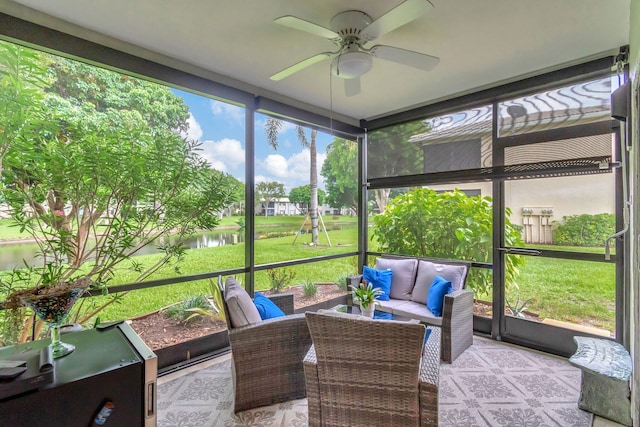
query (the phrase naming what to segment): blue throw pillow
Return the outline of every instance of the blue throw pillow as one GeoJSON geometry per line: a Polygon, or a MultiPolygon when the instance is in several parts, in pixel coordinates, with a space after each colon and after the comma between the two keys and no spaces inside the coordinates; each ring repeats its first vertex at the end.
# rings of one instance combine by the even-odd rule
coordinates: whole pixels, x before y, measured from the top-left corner
{"type": "Polygon", "coordinates": [[[383,294],[376,297],[377,300],[388,301],[391,288],[392,270],[378,270],[371,268],[367,266],[364,266],[363,275],[363,280],[365,280],[367,284],[371,283],[373,288],[379,287],[382,290],[383,294]]]}
{"type": "Polygon", "coordinates": [[[263,294],[256,292],[254,296],[254,303],[259,313],[262,320],[279,317],[285,316],[285,314],[279,307],[263,294]]]}
{"type": "Polygon", "coordinates": [[[432,330],[433,329],[427,328],[425,332],[425,336],[423,342],[423,347],[427,342],[428,340],[432,330]]]}
{"type": "Polygon", "coordinates": [[[436,276],[433,281],[429,289],[426,303],[427,307],[432,313],[435,316],[440,317],[442,316],[442,312],[444,300],[444,296],[452,291],[452,286],[451,282],[446,280],[440,276],[436,276]]]}

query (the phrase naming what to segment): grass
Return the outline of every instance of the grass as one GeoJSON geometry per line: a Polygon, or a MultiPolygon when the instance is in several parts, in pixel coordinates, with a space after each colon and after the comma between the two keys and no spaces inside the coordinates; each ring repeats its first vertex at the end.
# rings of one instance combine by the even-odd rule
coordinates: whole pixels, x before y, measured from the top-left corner
{"type": "Polygon", "coordinates": [[[12,220],[4,219],[0,219],[0,240],[9,240],[31,238],[28,234],[24,233],[20,233],[19,227],[12,225],[15,224],[12,220]]]}
{"type": "MultiPolygon", "coordinates": [[[[615,268],[613,264],[537,257],[526,257],[526,263],[517,279],[518,288],[513,287],[506,292],[510,301],[515,301],[519,289],[521,301],[532,298],[526,309],[543,317],[576,323],[586,321],[595,326],[614,331],[615,321],[615,268]]],[[[294,236],[289,236],[255,241],[255,265],[348,252],[357,250],[357,228],[347,230],[329,230],[332,247],[328,246],[324,233],[320,233],[320,247],[309,246],[310,235],[300,235],[292,246],[294,236]]],[[[125,297],[109,306],[99,314],[101,320],[111,320],[134,317],[198,295],[208,294],[208,281],[197,281],[129,292],[125,297]]],[[[159,279],[233,268],[244,265],[245,244],[189,250],[177,273],[172,266],[168,266],[155,273],[150,279],[159,279]]],[[[312,263],[293,267],[296,273],[295,284],[310,282],[335,282],[340,275],[355,273],[357,268],[355,256],[342,259],[312,263]]],[[[256,226],[273,225],[301,225],[304,218],[300,216],[282,217],[256,217],[256,226]]],[[[17,228],[9,226],[10,220],[0,220],[0,239],[12,239],[20,236],[17,228]]],[[[124,267],[117,274],[111,285],[130,283],[135,280],[135,274],[124,267]]],[[[258,271],[255,275],[257,291],[269,289],[270,283],[266,271],[258,271]]],[[[585,252],[601,253],[604,248],[583,248],[536,245],[541,248],[560,250],[579,250],[585,252]]],[[[160,254],[137,256],[136,261],[148,265],[159,259],[160,254]]],[[[82,305],[98,306],[106,301],[106,297],[82,299],[82,305]]],[[[220,226],[236,225],[237,217],[224,218],[220,226]]],[[[357,222],[356,218],[341,216],[339,222],[357,222]]],[[[477,295],[479,299],[491,300],[491,295],[477,295]]],[[[376,251],[375,242],[371,241],[369,250],[376,251]]]]}
{"type": "MultiPolygon", "coordinates": [[[[134,317],[144,314],[200,294],[209,294],[207,280],[185,283],[175,284],[129,292],[121,301],[110,305],[99,314],[102,321],[134,317]]],[[[304,244],[310,237],[305,235],[298,238],[295,245],[292,245],[293,236],[256,241],[256,264],[260,264],[355,251],[357,246],[312,247],[304,244]]],[[[180,275],[188,275],[212,271],[235,268],[244,264],[244,256],[245,244],[197,249],[187,251],[184,261],[180,266],[180,275]]],[[[334,282],[339,274],[354,274],[357,268],[355,256],[333,260],[311,263],[292,267],[296,273],[293,285],[308,282],[334,282]]],[[[354,241],[357,237],[357,230],[336,230],[329,233],[332,241],[354,241]]],[[[255,272],[256,290],[267,290],[271,286],[266,270],[255,272]]],[[[111,285],[130,283],[136,279],[133,272],[124,269],[119,272],[111,285]]],[[[155,273],[150,279],[157,279],[177,276],[173,268],[168,265],[155,273]]],[[[148,265],[159,259],[160,253],[135,257],[135,261],[148,265]]],[[[98,306],[108,301],[108,297],[94,297],[82,302],[86,305],[98,306]]]]}
{"type": "Polygon", "coordinates": [[[587,321],[591,325],[611,331],[615,330],[615,266],[609,263],[605,263],[534,257],[527,257],[526,263],[517,279],[518,288],[512,287],[506,293],[510,301],[516,300],[517,288],[520,292],[520,300],[532,298],[527,310],[538,314],[542,317],[576,323],[587,321]]]}

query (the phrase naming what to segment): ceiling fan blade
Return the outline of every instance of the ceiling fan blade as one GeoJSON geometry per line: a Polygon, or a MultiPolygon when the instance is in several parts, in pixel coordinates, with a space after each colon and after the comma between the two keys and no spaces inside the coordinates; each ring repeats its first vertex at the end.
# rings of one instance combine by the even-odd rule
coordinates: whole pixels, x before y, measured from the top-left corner
{"type": "Polygon", "coordinates": [[[374,57],[393,62],[405,65],[425,71],[429,71],[435,67],[439,63],[440,59],[436,57],[417,52],[389,46],[377,45],[370,49],[370,52],[374,57]]]}
{"type": "Polygon", "coordinates": [[[324,60],[332,56],[334,54],[331,52],[323,52],[299,62],[275,74],[270,77],[271,80],[278,81],[288,76],[304,69],[314,64],[324,60]]]}
{"type": "Polygon", "coordinates": [[[309,33],[315,35],[326,38],[330,40],[339,39],[340,35],[332,30],[294,16],[289,15],[277,18],[273,21],[284,26],[309,33]]]}
{"type": "Polygon", "coordinates": [[[371,41],[408,23],[420,17],[434,7],[428,0],[406,0],[373,22],[362,31],[360,37],[367,41],[371,41]]]}
{"type": "Polygon", "coordinates": [[[349,79],[345,79],[345,95],[348,97],[354,96],[359,94],[361,90],[360,82],[360,78],[356,76],[356,78],[349,79]]]}

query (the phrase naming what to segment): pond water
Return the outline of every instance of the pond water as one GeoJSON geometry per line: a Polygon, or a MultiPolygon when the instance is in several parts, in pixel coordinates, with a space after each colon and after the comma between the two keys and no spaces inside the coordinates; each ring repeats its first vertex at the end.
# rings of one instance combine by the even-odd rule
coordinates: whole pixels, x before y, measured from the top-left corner
{"type": "MultiPolygon", "coordinates": [[[[39,259],[36,257],[38,252],[36,243],[12,243],[10,244],[0,245],[0,270],[9,270],[22,267],[25,261],[34,266],[39,264],[39,259]]],[[[244,230],[220,230],[200,233],[186,240],[183,245],[187,249],[194,249],[232,245],[244,242],[245,238],[244,230]]],[[[265,234],[276,234],[282,232],[298,232],[300,227],[267,227],[256,229],[256,239],[265,234]]],[[[153,244],[142,248],[137,254],[142,255],[158,253],[157,244],[153,244]]],[[[339,226],[342,229],[357,227],[355,225],[339,226]]],[[[307,230],[302,230],[303,234],[307,230]]]]}

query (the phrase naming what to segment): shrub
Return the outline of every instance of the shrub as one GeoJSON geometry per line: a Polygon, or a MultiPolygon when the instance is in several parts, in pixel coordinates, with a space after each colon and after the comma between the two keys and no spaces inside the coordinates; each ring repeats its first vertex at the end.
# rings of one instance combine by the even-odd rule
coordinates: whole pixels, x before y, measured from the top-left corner
{"type": "Polygon", "coordinates": [[[287,287],[288,287],[295,277],[295,272],[291,269],[269,269],[267,271],[271,285],[271,291],[274,293],[280,293],[287,287]]]}
{"type": "Polygon", "coordinates": [[[194,319],[192,309],[211,310],[212,305],[208,298],[204,295],[197,295],[188,298],[180,303],[167,308],[166,313],[169,317],[182,321],[190,321],[194,319]]]}
{"type": "Polygon", "coordinates": [[[602,213],[593,215],[586,214],[567,216],[563,216],[562,222],[554,221],[553,238],[553,243],[559,245],[601,247],[605,245],[605,239],[615,233],[615,214],[602,213]]]}
{"type": "Polygon", "coordinates": [[[302,288],[303,294],[306,297],[313,297],[317,294],[318,286],[316,283],[312,282],[306,282],[302,284],[302,288]]]}
{"type": "Polygon", "coordinates": [[[347,279],[352,275],[344,273],[346,274],[341,274],[336,278],[335,283],[339,289],[345,291],[345,293],[348,289],[347,279]]]}
{"type": "MultiPolygon", "coordinates": [[[[492,201],[490,197],[474,196],[470,197],[458,190],[438,194],[433,189],[417,188],[394,198],[387,206],[384,213],[374,216],[373,237],[377,239],[382,251],[407,255],[488,262],[492,262],[492,201]]],[[[484,269],[475,269],[470,272],[467,284],[478,293],[487,293],[492,285],[491,271],[484,269]]],[[[506,279],[507,285],[514,282],[520,266],[524,264],[524,259],[516,254],[506,258],[506,279]]],[[[510,246],[520,246],[524,244],[518,230],[505,217],[505,245],[510,246]]]]}

